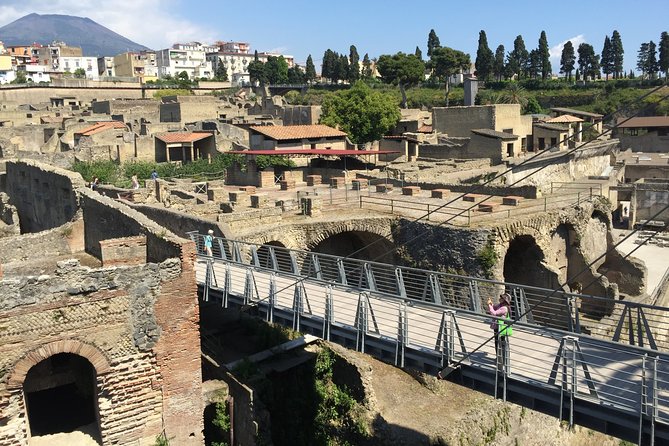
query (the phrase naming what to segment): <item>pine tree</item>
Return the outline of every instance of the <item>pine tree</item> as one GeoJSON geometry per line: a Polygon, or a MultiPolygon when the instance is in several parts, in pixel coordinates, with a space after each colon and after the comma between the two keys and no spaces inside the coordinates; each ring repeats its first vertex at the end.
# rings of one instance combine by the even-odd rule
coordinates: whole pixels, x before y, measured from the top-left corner
{"type": "Polygon", "coordinates": [[[360,74],[359,55],[355,46],[356,45],[351,45],[350,48],[348,64],[349,64],[348,71],[348,75],[347,80],[352,84],[360,78],[360,74]]]}
{"type": "Polygon", "coordinates": [[[308,83],[314,82],[317,76],[314,63],[311,54],[309,54],[306,63],[305,74],[305,78],[308,83]]]}
{"type": "Polygon", "coordinates": [[[560,72],[567,75],[567,80],[571,82],[571,74],[574,69],[576,60],[574,47],[571,41],[567,41],[564,45],[562,50],[560,64],[560,72]]]}
{"type": "Polygon", "coordinates": [[[417,45],[414,53],[415,55],[415,56],[421,60],[423,59],[422,55],[422,51],[421,50],[417,45]]]}
{"type": "Polygon", "coordinates": [[[218,60],[215,73],[214,75],[216,80],[226,82],[224,81],[228,81],[228,71],[225,63],[219,58],[218,59],[218,60]]]}
{"type": "Polygon", "coordinates": [[[648,65],[649,51],[649,44],[645,42],[640,45],[640,48],[637,54],[637,64],[636,68],[641,72],[641,79],[643,80],[647,72],[646,70],[648,65]]]}
{"type": "Polygon", "coordinates": [[[335,82],[342,80],[347,80],[349,77],[349,73],[350,69],[348,60],[347,56],[343,54],[339,56],[336,52],[337,58],[335,61],[335,82]]]}
{"type": "Polygon", "coordinates": [[[501,81],[504,76],[506,68],[505,63],[505,49],[503,45],[499,45],[496,49],[494,59],[493,68],[493,72],[495,76],[497,81],[501,81]]]}
{"type": "Polygon", "coordinates": [[[550,52],[545,31],[542,30],[539,40],[538,52],[539,66],[541,74],[542,79],[545,80],[550,76],[552,71],[551,67],[550,58],[550,52]]]}
{"type": "Polygon", "coordinates": [[[606,76],[606,80],[608,80],[609,74],[614,74],[614,68],[613,51],[611,43],[609,36],[605,36],[605,40],[603,46],[601,54],[601,63],[602,71],[606,76]]]}
{"type": "Polygon", "coordinates": [[[659,44],[659,70],[664,73],[665,79],[669,78],[669,34],[665,31],[662,32],[659,44]]]}
{"type": "Polygon", "coordinates": [[[331,49],[327,49],[323,55],[321,73],[322,77],[333,81],[333,76],[335,72],[335,53],[331,49]]]}
{"type": "Polygon", "coordinates": [[[509,53],[507,62],[509,71],[514,74],[519,78],[520,78],[525,71],[529,54],[525,46],[524,40],[520,34],[514,39],[514,49],[509,53]]]}
{"type": "Polygon", "coordinates": [[[494,54],[489,48],[485,31],[481,30],[479,34],[478,47],[475,65],[478,77],[485,80],[489,79],[493,71],[494,54]]]}
{"type": "Polygon", "coordinates": [[[598,76],[600,71],[599,56],[596,54],[592,45],[585,43],[581,43],[578,48],[578,62],[583,80],[586,81],[590,78],[594,80],[598,76]]]}
{"type": "Polygon", "coordinates": [[[656,45],[652,40],[648,44],[648,57],[646,67],[646,71],[648,74],[650,79],[654,79],[659,69],[659,66],[657,56],[656,45]]]}
{"type": "Polygon", "coordinates": [[[370,78],[372,77],[372,73],[371,62],[368,53],[365,53],[362,64],[363,67],[362,72],[362,77],[365,78],[370,78]]]}
{"type": "Polygon", "coordinates": [[[621,37],[618,31],[614,30],[612,34],[611,41],[611,52],[612,58],[614,79],[622,78],[624,76],[623,67],[624,55],[624,51],[622,42],[621,37]]]}
{"type": "Polygon", "coordinates": [[[427,46],[427,57],[431,57],[434,49],[440,47],[440,43],[439,39],[434,30],[435,29],[431,29],[428,37],[427,46]]]}

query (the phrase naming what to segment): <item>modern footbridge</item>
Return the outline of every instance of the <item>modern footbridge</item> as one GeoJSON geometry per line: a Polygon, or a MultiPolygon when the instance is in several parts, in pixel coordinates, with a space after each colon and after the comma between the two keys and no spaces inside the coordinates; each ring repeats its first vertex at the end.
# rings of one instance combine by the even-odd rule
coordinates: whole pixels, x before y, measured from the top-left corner
{"type": "MultiPolygon", "coordinates": [[[[669,344],[667,308],[506,283],[264,245],[214,238],[213,257],[198,255],[196,270],[202,300],[255,308],[262,317],[372,355],[400,367],[411,367],[435,374],[444,369],[451,379],[506,400],[556,416],[572,425],[578,424],[640,444],[669,444],[669,344]],[[497,361],[490,326],[490,316],[485,314],[484,302],[503,291],[512,293],[515,321],[505,361],[497,361]]],[[[201,248],[202,236],[192,232],[191,237],[201,248]]]]}

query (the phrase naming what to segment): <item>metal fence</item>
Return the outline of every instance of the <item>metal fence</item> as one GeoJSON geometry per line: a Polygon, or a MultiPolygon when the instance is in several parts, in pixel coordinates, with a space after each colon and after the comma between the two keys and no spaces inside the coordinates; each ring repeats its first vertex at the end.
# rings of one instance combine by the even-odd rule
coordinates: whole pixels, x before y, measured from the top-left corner
{"type": "MultiPolygon", "coordinates": [[[[480,314],[486,314],[486,303],[489,298],[496,302],[501,291],[512,295],[512,314],[522,322],[565,331],[576,334],[589,334],[597,338],[669,352],[669,308],[627,301],[486,279],[426,270],[299,250],[292,250],[279,246],[261,245],[215,237],[213,241],[213,258],[251,266],[259,270],[273,271],[298,280],[305,278],[333,286],[354,287],[385,298],[392,298],[407,302],[428,302],[449,308],[467,310],[480,314]]],[[[194,232],[189,234],[203,254],[203,236],[194,232]]]]}

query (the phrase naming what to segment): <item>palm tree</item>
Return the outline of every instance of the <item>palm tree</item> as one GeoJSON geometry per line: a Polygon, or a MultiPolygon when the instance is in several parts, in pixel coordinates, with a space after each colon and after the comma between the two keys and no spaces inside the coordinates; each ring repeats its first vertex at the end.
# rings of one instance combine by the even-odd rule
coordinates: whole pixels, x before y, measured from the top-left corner
{"type": "Polygon", "coordinates": [[[528,101],[526,89],[517,83],[513,82],[508,85],[504,92],[506,99],[506,103],[515,104],[520,104],[522,109],[526,106],[528,101]]]}

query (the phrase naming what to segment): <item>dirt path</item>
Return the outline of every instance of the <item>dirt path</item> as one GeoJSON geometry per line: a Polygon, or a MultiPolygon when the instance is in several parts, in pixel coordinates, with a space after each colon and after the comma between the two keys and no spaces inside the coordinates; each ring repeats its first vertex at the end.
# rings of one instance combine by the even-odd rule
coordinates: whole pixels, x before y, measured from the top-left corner
{"type": "Polygon", "coordinates": [[[86,425],[70,433],[60,433],[56,434],[32,437],[29,441],[28,446],[98,446],[101,444],[94,439],[95,434],[93,433],[96,429],[94,425],[86,425]]]}
{"type": "Polygon", "coordinates": [[[456,384],[420,374],[411,374],[362,354],[335,346],[336,351],[346,357],[359,368],[368,391],[370,410],[375,437],[380,439],[379,445],[399,446],[420,445],[431,446],[435,445],[562,446],[618,446],[621,440],[579,427],[569,431],[556,418],[501,401],[456,384]]]}

